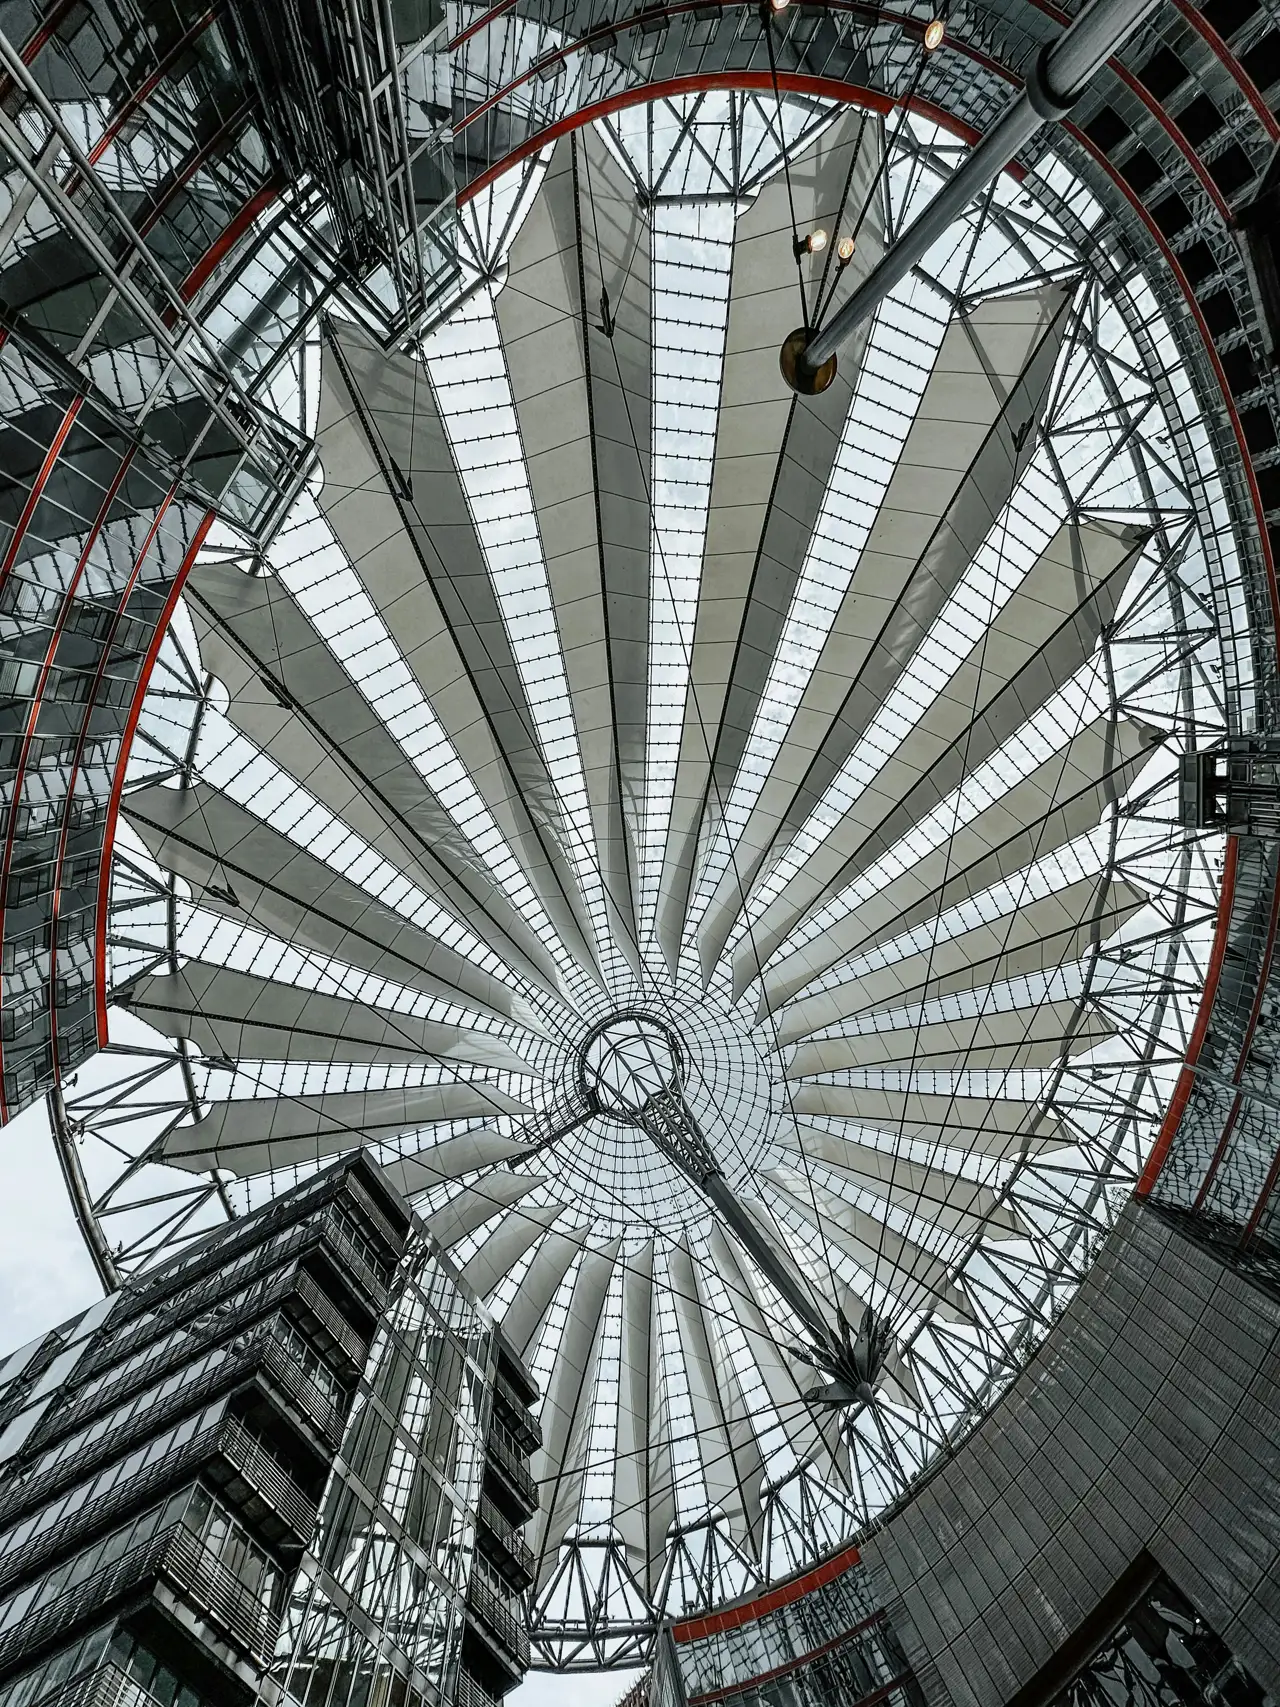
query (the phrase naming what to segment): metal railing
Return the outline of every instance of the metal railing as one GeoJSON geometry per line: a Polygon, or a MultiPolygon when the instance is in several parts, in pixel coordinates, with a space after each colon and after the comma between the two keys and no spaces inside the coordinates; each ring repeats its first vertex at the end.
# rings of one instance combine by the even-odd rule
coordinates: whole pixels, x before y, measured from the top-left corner
{"type": "Polygon", "coordinates": [[[128,1286],[116,1310],[122,1319],[146,1310],[158,1309],[162,1300],[192,1284],[208,1272],[217,1280],[241,1254],[249,1254],[255,1246],[264,1246],[274,1233],[298,1226],[300,1235],[314,1228],[318,1209],[341,1196],[346,1184],[345,1176],[332,1179],[322,1175],[260,1210],[242,1224],[232,1223],[212,1245],[203,1245],[169,1261],[154,1274],[128,1286]]]}
{"type": "Polygon", "coordinates": [[[186,1596],[236,1643],[265,1665],[272,1655],[279,1626],[279,1618],[255,1591],[246,1585],[184,1526],[174,1531],[159,1563],[159,1575],[186,1596]]]}
{"type": "Polygon", "coordinates": [[[367,1360],[369,1348],[368,1343],[356,1330],[310,1275],[304,1271],[298,1274],[296,1291],[292,1295],[312,1317],[319,1328],[344,1355],[355,1373],[359,1373],[367,1360]]]}
{"type": "Polygon", "coordinates": [[[251,1350],[228,1358],[160,1401],[125,1420],[38,1481],[24,1475],[7,1485],[0,1500],[0,1521],[11,1521],[26,1510],[44,1504],[91,1471],[127,1450],[136,1441],[156,1435],[164,1425],[192,1411],[222,1390],[242,1380],[254,1361],[251,1350]]]}
{"type": "Polygon", "coordinates": [[[53,1693],[37,1698],[38,1707],[160,1707],[158,1699],[108,1660],[75,1677],[53,1693]]]}
{"type": "Polygon", "coordinates": [[[455,1698],[455,1707],[501,1707],[501,1701],[482,1686],[464,1666],[459,1671],[455,1698]]]}
{"type": "Polygon", "coordinates": [[[261,1364],[271,1380],[288,1398],[293,1400],[326,1439],[335,1446],[340,1443],[345,1423],[345,1415],[289,1355],[281,1343],[272,1336],[265,1336],[261,1343],[261,1364]]]}
{"type": "Polygon", "coordinates": [[[251,1489],[263,1499],[300,1540],[307,1541],[313,1532],[317,1516],[317,1505],[289,1475],[282,1465],[246,1430],[234,1419],[227,1419],[217,1443],[218,1454],[229,1463],[251,1489]]]}
{"type": "Polygon", "coordinates": [[[530,1515],[537,1508],[538,1500],[537,1486],[528,1466],[527,1453],[521,1449],[514,1436],[504,1425],[495,1421],[491,1425],[486,1440],[486,1453],[489,1464],[494,1466],[524,1502],[530,1515]]]}
{"type": "Polygon", "coordinates": [[[516,1661],[518,1670],[527,1670],[530,1662],[530,1647],[528,1634],[521,1619],[513,1611],[506,1597],[479,1561],[474,1561],[467,1593],[467,1606],[504,1651],[516,1661]]]}
{"type": "Polygon", "coordinates": [[[7,1670],[21,1655],[38,1648],[91,1613],[97,1615],[124,1594],[164,1579],[188,1598],[237,1645],[265,1665],[273,1649],[280,1619],[181,1524],[141,1542],[41,1607],[27,1613],[20,1624],[0,1635],[0,1672],[7,1670]]]}
{"type": "MultiPolygon", "coordinates": [[[[288,1263],[289,1267],[244,1304],[244,1311],[227,1317],[225,1332],[231,1334],[244,1318],[256,1319],[289,1297],[297,1297],[357,1370],[363,1367],[368,1353],[367,1343],[311,1276],[297,1266],[309,1248],[327,1239],[338,1245],[329,1222],[312,1220],[288,1228],[259,1254],[256,1262],[241,1258],[247,1272],[237,1278],[239,1289],[252,1284],[253,1273],[288,1263]]],[[[104,1346],[105,1355],[95,1358],[85,1373],[93,1373],[110,1361],[122,1361],[149,1338],[161,1337],[178,1325],[187,1324],[227,1296],[229,1276],[224,1270],[196,1284],[181,1297],[181,1315],[162,1315],[138,1322],[104,1346]]],[[[191,1355],[188,1346],[178,1343],[122,1378],[119,1383],[98,1389],[97,1394],[72,1403],[76,1408],[59,1416],[57,1434],[67,1432],[68,1418],[106,1406],[108,1393],[112,1400],[153,1378],[158,1371],[191,1355]]],[[[346,1263],[346,1249],[335,1249],[335,1262],[346,1263]]]]}
{"type": "Polygon", "coordinates": [[[386,1284],[342,1225],[335,1206],[331,1206],[320,1221],[324,1242],[332,1246],[340,1273],[353,1282],[371,1303],[374,1309],[379,1312],[385,1307],[388,1295],[386,1284]]]}
{"type": "MultiPolygon", "coordinates": [[[[229,1254],[227,1262],[211,1274],[194,1280],[177,1294],[155,1301],[151,1314],[134,1321],[105,1340],[101,1350],[91,1354],[85,1373],[92,1373],[110,1363],[119,1361],[150,1339],[161,1336],[179,1322],[199,1316],[224,1299],[247,1290],[273,1269],[288,1267],[279,1282],[297,1280],[297,1261],[317,1236],[314,1219],[284,1228],[270,1239],[229,1254]]],[[[266,1283],[272,1289],[277,1282],[274,1278],[266,1283]]],[[[125,1314],[124,1304],[117,1308],[125,1314]]]]}
{"type": "MultiPolygon", "coordinates": [[[[194,1356],[243,1330],[243,1317],[229,1316],[225,1323],[205,1337],[189,1322],[183,1323],[184,1333],[171,1344],[156,1348],[155,1353],[118,1376],[80,1394],[55,1412],[36,1438],[41,1450],[74,1431],[83,1422],[106,1413],[132,1393],[142,1390],[173,1368],[192,1361],[194,1356]]],[[[292,1289],[296,1276],[292,1271],[279,1284],[268,1288],[245,1314],[254,1320],[271,1311],[292,1289]]],[[[163,1325],[166,1332],[180,1324],[172,1321],[163,1325]]]]}
{"type": "Polygon", "coordinates": [[[530,1415],[522,1402],[508,1386],[499,1378],[494,1385],[494,1408],[503,1425],[516,1443],[531,1454],[542,1446],[541,1430],[537,1420],[530,1415]]]}
{"type": "MultiPolygon", "coordinates": [[[[126,1511],[143,1507],[166,1487],[177,1486],[213,1460],[221,1458],[303,1543],[310,1538],[318,1512],[315,1504],[235,1419],[224,1418],[134,1475],[122,1479],[45,1532],[32,1536],[26,1544],[0,1559],[0,1588],[29,1575],[44,1563],[66,1553],[78,1535],[88,1536],[101,1528],[116,1508],[126,1511]]],[[[214,1471],[214,1481],[226,1481],[214,1471]]]]}
{"type": "Polygon", "coordinates": [[[387,1248],[389,1260],[396,1261],[403,1253],[407,1238],[407,1233],[399,1231],[393,1226],[382,1206],[377,1202],[360,1179],[353,1176],[348,1181],[348,1193],[359,1214],[368,1221],[387,1248]]]}
{"type": "Polygon", "coordinates": [[[216,1449],[221,1423],[192,1438],[184,1447],[146,1467],[143,1471],[118,1483],[80,1507],[63,1522],[32,1536],[26,1543],[0,1559],[0,1591],[31,1575],[69,1550],[80,1536],[87,1536],[100,1529],[116,1509],[129,1510],[145,1509],[152,1497],[166,1487],[181,1482],[185,1474],[192,1474],[216,1449]]]}
{"type": "Polygon", "coordinates": [[[533,1581],[534,1565],[532,1550],[517,1530],[501,1513],[493,1501],[487,1496],[482,1495],[478,1510],[482,1548],[492,1556],[496,1546],[500,1570],[506,1575],[505,1565],[520,1580],[516,1586],[522,1590],[533,1581]]]}
{"type": "Polygon", "coordinates": [[[0,1635],[0,1670],[6,1670],[21,1655],[40,1646],[59,1631],[74,1623],[89,1609],[102,1610],[119,1595],[155,1575],[170,1537],[168,1532],[139,1544],[46,1604],[26,1614],[21,1623],[0,1635]]]}
{"type": "MultiPolygon", "coordinates": [[[[0,1522],[12,1519],[25,1510],[46,1502],[54,1493],[82,1478],[91,1467],[106,1463],[136,1440],[152,1437],[167,1422],[191,1411],[208,1398],[241,1382],[261,1367],[286,1399],[297,1405],[327,1440],[337,1445],[345,1425],[345,1414],[292,1359],[280,1342],[268,1332],[260,1332],[249,1344],[175,1390],[164,1399],[126,1419],[95,1441],[85,1452],[38,1483],[26,1479],[12,1482],[0,1492],[0,1522]]],[[[105,1410],[122,1395],[109,1388],[84,1398],[60,1416],[55,1440],[86,1419],[105,1410]]],[[[179,1359],[157,1359],[157,1368],[144,1366],[148,1378],[179,1359]]],[[[147,1383],[130,1380],[122,1389],[123,1393],[147,1383]]]]}

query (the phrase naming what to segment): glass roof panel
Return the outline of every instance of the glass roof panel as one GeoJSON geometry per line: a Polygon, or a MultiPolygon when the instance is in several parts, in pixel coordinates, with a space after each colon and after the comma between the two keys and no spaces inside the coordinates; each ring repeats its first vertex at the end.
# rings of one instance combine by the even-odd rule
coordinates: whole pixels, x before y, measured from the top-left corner
{"type": "MultiPolygon", "coordinates": [[[[174,628],[151,747],[135,766],[112,921],[113,1043],[68,1100],[94,1202],[126,1269],[284,1187],[344,1144],[363,1142],[410,1192],[526,1355],[544,1393],[531,1617],[540,1658],[634,1656],[637,1630],[793,1569],[869,1522],[1001,1391],[1077,1283],[1082,1261],[1136,1173],[1167,1094],[1209,930],[1212,852],[1178,826],[1175,752],[1221,726],[1221,683],[1240,666],[1220,645],[1212,599],[1240,596],[1220,483],[1154,297],[1130,272],[1101,274],[1065,233],[1097,212],[1060,162],[995,186],[884,305],[826,402],[783,391],[777,345],[819,298],[821,266],[795,254],[787,183],[836,226],[846,173],[866,172],[878,218],[910,219],[964,150],[922,119],[885,128],[814,101],[725,93],[626,109],[513,170],[467,211],[462,298],[407,355],[377,356],[344,378],[313,348],[322,467],[261,563],[223,537],[192,575],[193,622],[174,628]],[[333,685],[328,724],[297,696],[263,701],[256,645],[281,681],[297,655],[244,600],[213,597],[240,570],[290,598],[333,685]],[[359,1091],[385,1113],[325,1142],[280,1160],[265,1137],[202,1152],[229,1107],[265,1133],[277,1098],[331,1099],[359,1091]],[[543,308],[561,406],[528,408],[509,341],[520,263],[549,230],[543,308]],[[604,1103],[590,1072],[607,1025],[670,1041],[674,1064],[622,1110],[604,1103]],[[451,517],[394,478],[372,422],[423,430],[432,409],[459,502],[451,517]],[[572,491],[598,524],[567,569],[544,471],[569,444],[572,491]],[[189,819],[184,850],[164,834],[178,784],[255,830],[225,847],[189,819]],[[316,1057],[268,1049],[262,1022],[316,996],[316,1057]],[[341,445],[357,459],[379,538],[339,519],[341,445]],[[357,712],[396,788],[347,786],[357,712]],[[583,282],[609,277],[619,228],[637,234],[605,308],[583,282]],[[226,1051],[217,1025],[254,1025],[260,1056],[226,1051]],[[793,466],[799,443],[830,445],[830,478],[793,466]],[[273,874],[306,857],[323,879],[305,894],[273,874]],[[408,1024],[466,1031],[454,1049],[434,1035],[407,1049],[408,1024]],[[220,973],[219,1010],[190,992],[220,973]],[[621,541],[600,519],[627,501],[621,541]],[[206,690],[202,646],[226,671],[206,690]]],[[[521,25],[470,56],[478,89],[551,45],[521,25]]]]}

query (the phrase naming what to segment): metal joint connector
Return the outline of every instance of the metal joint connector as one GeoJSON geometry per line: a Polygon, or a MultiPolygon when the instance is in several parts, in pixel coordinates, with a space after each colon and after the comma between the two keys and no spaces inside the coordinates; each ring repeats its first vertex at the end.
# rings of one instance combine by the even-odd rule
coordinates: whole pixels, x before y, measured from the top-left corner
{"type": "Polygon", "coordinates": [[[1048,76],[1051,52],[1054,44],[1045,44],[1040,50],[1027,74],[1025,85],[1025,95],[1034,112],[1046,123],[1059,122],[1076,103],[1084,91],[1078,90],[1066,96],[1060,95],[1052,88],[1048,76]]]}

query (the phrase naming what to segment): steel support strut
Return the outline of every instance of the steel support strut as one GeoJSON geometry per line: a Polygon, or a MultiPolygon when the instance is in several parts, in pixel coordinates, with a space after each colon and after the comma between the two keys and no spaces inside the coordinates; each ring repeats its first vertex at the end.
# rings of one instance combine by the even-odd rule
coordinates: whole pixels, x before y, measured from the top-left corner
{"type": "Polygon", "coordinates": [[[814,1298],[740,1204],[721,1171],[690,1108],[678,1089],[653,1097],[639,1115],[638,1124],[667,1158],[704,1193],[780,1296],[786,1301],[813,1339],[816,1350],[827,1351],[833,1346],[832,1328],[814,1298]]]}
{"type": "Polygon", "coordinates": [[[1097,72],[1161,0],[1091,0],[1056,41],[1043,48],[1027,77],[1025,88],[979,141],[919,218],[891,244],[875,267],[831,319],[807,343],[798,360],[805,376],[817,372],[944,233],[1045,123],[1060,120],[1075,105],[1097,72]]]}

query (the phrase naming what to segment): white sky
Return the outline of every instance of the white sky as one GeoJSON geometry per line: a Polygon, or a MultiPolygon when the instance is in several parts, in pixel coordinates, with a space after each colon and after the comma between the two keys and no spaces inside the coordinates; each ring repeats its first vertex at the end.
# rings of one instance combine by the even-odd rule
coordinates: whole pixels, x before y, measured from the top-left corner
{"type": "Polygon", "coordinates": [[[103,1294],[74,1221],[48,1131],[43,1099],[0,1130],[0,1356],[87,1307],[103,1294]]]}
{"type": "Polygon", "coordinates": [[[563,1675],[543,1672],[530,1672],[522,1686],[504,1698],[504,1707],[614,1707],[642,1674],[637,1669],[617,1672],[563,1675]]]}

